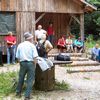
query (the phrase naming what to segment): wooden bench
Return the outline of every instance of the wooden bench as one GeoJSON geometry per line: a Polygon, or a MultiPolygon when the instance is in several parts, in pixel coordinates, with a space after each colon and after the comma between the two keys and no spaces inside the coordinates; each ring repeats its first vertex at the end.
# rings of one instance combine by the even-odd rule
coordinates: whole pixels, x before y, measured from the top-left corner
{"type": "Polygon", "coordinates": [[[64,64],[69,64],[73,62],[71,61],[60,61],[54,60],[52,61],[55,67],[55,65],[64,64]]]}
{"type": "Polygon", "coordinates": [[[54,65],[54,66],[49,69],[45,71],[42,71],[38,64],[36,65],[36,69],[35,72],[36,70],[35,75],[35,89],[43,91],[46,91],[53,90],[55,85],[55,65],[64,64],[69,64],[73,62],[71,61],[59,61],[53,60],[55,61],[52,61],[54,65]]]}
{"type": "MultiPolygon", "coordinates": [[[[62,53],[62,54],[67,55],[74,56],[72,55],[77,56],[81,56],[83,54],[81,53],[62,53]]],[[[56,54],[48,54],[48,57],[54,57],[60,54],[58,53],[54,53],[56,54]]]]}

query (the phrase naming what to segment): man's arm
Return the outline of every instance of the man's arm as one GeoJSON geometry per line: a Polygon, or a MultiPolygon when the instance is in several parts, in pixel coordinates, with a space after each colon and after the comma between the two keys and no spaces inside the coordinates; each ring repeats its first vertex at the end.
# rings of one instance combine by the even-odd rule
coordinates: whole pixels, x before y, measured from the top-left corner
{"type": "Polygon", "coordinates": [[[52,48],[53,50],[53,48],[52,44],[48,41],[47,46],[47,52],[46,50],[47,53],[51,51],[52,48]]]}
{"type": "Polygon", "coordinates": [[[7,40],[7,44],[12,44],[14,43],[7,40]]]}
{"type": "Polygon", "coordinates": [[[35,45],[37,42],[37,36],[35,31],[34,39],[35,45]]]}

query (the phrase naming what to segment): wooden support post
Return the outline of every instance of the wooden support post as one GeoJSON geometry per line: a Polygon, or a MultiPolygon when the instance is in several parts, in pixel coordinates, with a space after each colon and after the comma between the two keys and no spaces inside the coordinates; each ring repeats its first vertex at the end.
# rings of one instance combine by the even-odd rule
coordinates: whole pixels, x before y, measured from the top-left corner
{"type": "Polygon", "coordinates": [[[71,25],[72,19],[72,15],[69,21],[69,27],[71,25]]]}
{"type": "Polygon", "coordinates": [[[19,43],[25,40],[24,39],[23,33],[24,34],[26,32],[30,32],[34,35],[35,28],[35,24],[33,26],[32,21],[35,23],[35,16],[35,12],[16,12],[16,27],[17,39],[18,44],[19,43]]]}
{"type": "Polygon", "coordinates": [[[84,14],[81,14],[80,17],[80,30],[81,38],[84,42],[84,14]]]}

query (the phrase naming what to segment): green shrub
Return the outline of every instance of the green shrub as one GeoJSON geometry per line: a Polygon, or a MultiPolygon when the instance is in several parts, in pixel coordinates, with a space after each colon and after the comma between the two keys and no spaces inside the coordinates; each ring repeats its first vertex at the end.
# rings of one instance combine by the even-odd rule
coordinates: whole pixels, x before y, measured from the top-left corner
{"type": "Polygon", "coordinates": [[[55,83],[55,89],[58,90],[69,90],[70,89],[70,85],[67,83],[66,84],[63,80],[61,83],[57,81],[55,83]]]}
{"type": "Polygon", "coordinates": [[[100,40],[97,40],[97,41],[93,39],[93,35],[89,35],[85,43],[85,45],[89,50],[89,48],[93,48],[97,42],[100,46],[100,40]]]}
{"type": "Polygon", "coordinates": [[[85,42],[85,46],[89,49],[89,48],[93,48],[95,46],[96,42],[96,41],[87,42],[89,41],[85,42]]]}
{"type": "Polygon", "coordinates": [[[7,73],[1,73],[0,76],[0,96],[6,95],[10,95],[9,94],[14,92],[15,90],[14,84],[15,82],[16,76],[19,76],[17,74],[19,73],[16,72],[11,72],[7,73]]]}

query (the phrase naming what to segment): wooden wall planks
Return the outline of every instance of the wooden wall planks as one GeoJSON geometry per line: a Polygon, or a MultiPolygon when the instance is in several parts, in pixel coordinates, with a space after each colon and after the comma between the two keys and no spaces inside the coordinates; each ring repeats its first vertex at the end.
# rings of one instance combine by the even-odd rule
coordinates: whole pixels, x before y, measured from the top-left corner
{"type": "Polygon", "coordinates": [[[65,13],[82,13],[83,11],[82,7],[76,3],[72,0],[1,0],[0,3],[0,11],[27,11],[42,12],[50,12],[65,13]]]}

